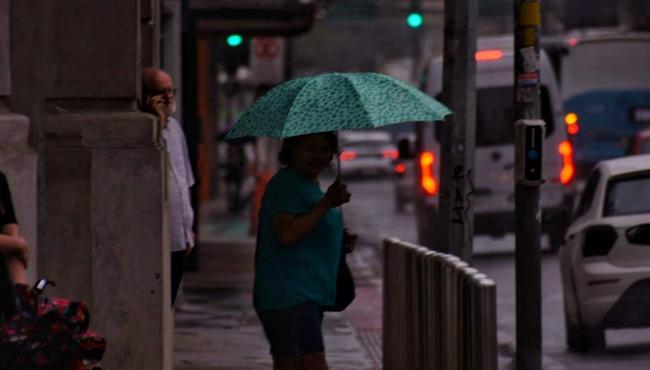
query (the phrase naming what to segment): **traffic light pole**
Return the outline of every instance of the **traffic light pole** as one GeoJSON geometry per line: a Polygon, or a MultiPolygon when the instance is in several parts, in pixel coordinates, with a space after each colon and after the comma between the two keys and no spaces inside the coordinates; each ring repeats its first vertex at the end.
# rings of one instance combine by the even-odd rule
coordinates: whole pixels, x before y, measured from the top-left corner
{"type": "Polygon", "coordinates": [[[476,106],[475,80],[476,76],[475,54],[476,50],[476,27],[478,11],[478,0],[445,0],[443,100],[453,113],[442,126],[440,141],[441,145],[440,196],[439,214],[440,218],[440,246],[447,252],[455,255],[467,262],[471,262],[474,224],[474,216],[471,202],[473,191],[476,106]]]}
{"type": "MultiPolygon", "coordinates": [[[[411,79],[423,92],[426,88],[425,83],[426,79],[421,74],[421,48],[423,32],[422,25],[417,25],[417,15],[422,16],[421,0],[411,0],[410,11],[409,17],[414,16],[415,22],[407,17],[407,23],[409,27],[411,46],[411,56],[412,60],[411,73],[411,79]]],[[[435,216],[432,211],[431,207],[425,204],[425,196],[420,187],[419,182],[415,182],[413,191],[416,196],[416,200],[414,203],[416,218],[417,240],[420,245],[435,249],[435,216]]],[[[415,132],[416,136],[414,161],[416,162],[415,169],[417,172],[417,179],[421,178],[419,162],[419,156],[425,149],[425,138],[430,136],[430,130],[427,130],[426,123],[422,122],[415,122],[415,132]]]]}
{"type": "Polygon", "coordinates": [[[541,364],[541,255],[540,246],[541,224],[541,212],[539,204],[540,186],[543,181],[542,170],[543,156],[544,122],[538,120],[540,116],[539,81],[540,81],[539,60],[540,0],[514,0],[515,26],[515,71],[514,75],[516,89],[515,100],[517,121],[516,125],[517,135],[516,146],[515,225],[516,249],[515,253],[516,269],[516,370],[541,370],[541,364]]]}

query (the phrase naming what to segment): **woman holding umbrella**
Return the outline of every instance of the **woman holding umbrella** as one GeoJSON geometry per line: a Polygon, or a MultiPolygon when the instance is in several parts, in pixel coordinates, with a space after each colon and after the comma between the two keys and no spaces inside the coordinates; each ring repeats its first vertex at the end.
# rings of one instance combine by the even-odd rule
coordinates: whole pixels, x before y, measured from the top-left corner
{"type": "Polygon", "coordinates": [[[277,173],[268,184],[263,198],[260,214],[256,258],[256,272],[254,292],[254,303],[271,346],[275,370],[296,369],[320,370],[328,368],[325,360],[321,328],[322,310],[342,310],[354,296],[352,284],[344,284],[346,267],[342,248],[354,246],[356,237],[345,232],[340,212],[337,207],[349,201],[350,195],[344,184],[337,180],[323,194],[318,185],[318,177],[329,165],[337,149],[335,132],[340,130],[369,129],[402,122],[430,122],[442,120],[452,112],[439,102],[405,83],[377,73],[329,73],[316,76],[296,79],[277,86],[255,102],[237,121],[226,137],[227,141],[251,137],[272,137],[284,139],[279,159],[287,166],[277,173]]]}
{"type": "Polygon", "coordinates": [[[337,208],[351,199],[346,186],[339,181],[334,182],[324,194],[319,186],[318,177],[330,164],[337,149],[336,136],[332,132],[291,137],[284,140],[278,159],[285,166],[271,179],[266,188],[260,212],[255,271],[254,304],[271,347],[275,370],[327,369],[321,327],[324,307],[335,305],[337,276],[342,247],[351,252],[356,242],[356,237],[344,230],[341,214],[337,208]]]}

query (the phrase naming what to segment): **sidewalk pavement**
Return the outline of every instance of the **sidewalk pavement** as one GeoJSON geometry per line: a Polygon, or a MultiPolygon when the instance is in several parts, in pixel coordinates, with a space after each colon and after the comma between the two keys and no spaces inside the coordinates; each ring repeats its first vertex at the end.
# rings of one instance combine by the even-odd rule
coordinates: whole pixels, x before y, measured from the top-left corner
{"type": "MultiPolygon", "coordinates": [[[[234,216],[226,213],[223,201],[216,201],[203,207],[201,216],[199,271],[186,273],[175,309],[174,370],[253,370],[272,369],[272,364],[266,340],[252,305],[254,238],[247,235],[249,220],[247,216],[234,216]]],[[[381,265],[371,248],[360,245],[356,252],[348,256],[348,262],[353,273],[357,289],[355,301],[342,313],[326,313],[323,325],[327,359],[332,370],[381,370],[381,278],[378,272],[381,265]]]]}

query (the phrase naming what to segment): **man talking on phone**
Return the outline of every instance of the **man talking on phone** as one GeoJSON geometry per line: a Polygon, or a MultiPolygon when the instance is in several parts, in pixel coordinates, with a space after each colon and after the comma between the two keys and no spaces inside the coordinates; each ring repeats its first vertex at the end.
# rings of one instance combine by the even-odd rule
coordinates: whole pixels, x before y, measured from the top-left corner
{"type": "Polygon", "coordinates": [[[190,187],[194,185],[195,181],[189,159],[186,140],[179,122],[173,117],[176,107],[176,91],[171,77],[162,70],[154,68],[143,69],[143,89],[142,104],[144,110],[158,117],[161,127],[161,143],[167,152],[169,168],[167,181],[168,185],[170,242],[171,252],[171,289],[172,307],[175,301],[184,270],[186,258],[195,242],[195,235],[192,230],[194,215],[190,198],[190,187]]]}

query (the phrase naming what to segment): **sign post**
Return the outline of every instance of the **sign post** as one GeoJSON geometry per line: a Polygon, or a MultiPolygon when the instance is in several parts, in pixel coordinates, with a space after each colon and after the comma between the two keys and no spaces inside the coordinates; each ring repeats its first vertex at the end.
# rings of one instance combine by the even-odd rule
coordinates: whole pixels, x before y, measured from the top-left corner
{"type": "Polygon", "coordinates": [[[541,357],[542,340],[541,321],[541,260],[540,241],[541,231],[540,186],[543,181],[542,165],[543,161],[544,122],[540,120],[540,101],[539,36],[541,17],[540,0],[515,0],[514,6],[515,22],[515,93],[516,121],[515,196],[515,230],[516,246],[515,250],[516,272],[516,370],[541,370],[541,357]]]}
{"type": "Polygon", "coordinates": [[[250,52],[251,82],[259,86],[273,86],[284,82],[285,74],[285,39],[278,37],[256,37],[251,39],[250,52]]]}

